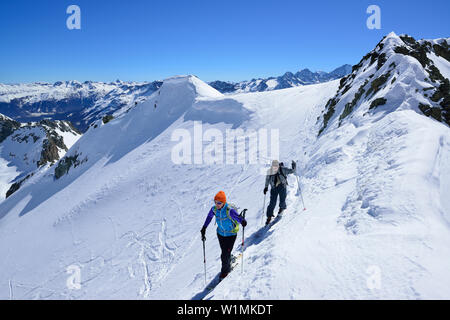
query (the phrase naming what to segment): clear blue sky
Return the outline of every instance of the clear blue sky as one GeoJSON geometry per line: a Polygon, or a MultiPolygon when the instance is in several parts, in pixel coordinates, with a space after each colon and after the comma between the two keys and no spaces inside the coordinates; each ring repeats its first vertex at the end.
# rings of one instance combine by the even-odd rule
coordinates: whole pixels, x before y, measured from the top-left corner
{"type": "Polygon", "coordinates": [[[39,1],[7,0],[0,2],[0,83],[10,83],[39,81],[76,80],[112,81],[117,79],[141,81],[162,79],[176,74],[194,74],[206,81],[219,80],[239,81],[253,78],[280,75],[287,71],[295,71],[307,67],[313,70],[329,71],[345,63],[355,64],[389,32],[406,33],[418,38],[450,37],[450,25],[449,20],[450,0],[412,1],[399,0],[381,1],[350,0],[340,1],[260,0],[157,0],[52,0],[39,1]],[[66,26],[66,8],[74,3],[81,8],[81,30],[68,30],[66,26]],[[367,15],[366,10],[371,3],[381,7],[381,30],[369,30],[366,26],[367,15]]]}

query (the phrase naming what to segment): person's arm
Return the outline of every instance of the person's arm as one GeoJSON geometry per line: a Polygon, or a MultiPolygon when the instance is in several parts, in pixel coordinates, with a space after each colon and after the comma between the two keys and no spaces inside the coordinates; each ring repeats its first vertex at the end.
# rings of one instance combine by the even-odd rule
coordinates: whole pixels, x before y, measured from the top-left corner
{"type": "Polygon", "coordinates": [[[266,176],[265,184],[265,188],[268,188],[270,180],[270,176],[268,173],[266,176]]]}
{"type": "Polygon", "coordinates": [[[290,168],[284,167],[282,169],[284,174],[286,175],[290,174],[295,173],[295,170],[290,168]]]}
{"type": "Polygon", "coordinates": [[[204,223],[203,228],[205,228],[206,229],[214,216],[214,213],[213,208],[211,208],[208,214],[204,223]]]}
{"type": "Polygon", "coordinates": [[[281,167],[281,171],[282,170],[287,174],[285,175],[296,173],[296,165],[295,161],[292,161],[292,169],[290,168],[285,167],[281,167]]]}
{"type": "Polygon", "coordinates": [[[230,209],[229,213],[230,213],[231,218],[238,221],[241,225],[244,218],[237,213],[234,209],[230,209]]]}

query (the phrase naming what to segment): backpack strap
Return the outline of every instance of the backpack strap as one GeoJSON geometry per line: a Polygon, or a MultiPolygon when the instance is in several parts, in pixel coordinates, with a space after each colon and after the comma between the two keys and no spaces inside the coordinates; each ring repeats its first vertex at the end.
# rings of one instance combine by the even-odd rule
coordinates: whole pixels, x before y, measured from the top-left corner
{"type": "MultiPolygon", "coordinates": [[[[218,218],[218,209],[215,205],[214,207],[214,213],[217,221],[217,219],[219,219],[223,220],[225,218],[218,218]]],[[[232,220],[230,215],[229,214],[230,209],[228,205],[227,205],[226,209],[226,213],[227,217],[228,218],[232,220]]]]}

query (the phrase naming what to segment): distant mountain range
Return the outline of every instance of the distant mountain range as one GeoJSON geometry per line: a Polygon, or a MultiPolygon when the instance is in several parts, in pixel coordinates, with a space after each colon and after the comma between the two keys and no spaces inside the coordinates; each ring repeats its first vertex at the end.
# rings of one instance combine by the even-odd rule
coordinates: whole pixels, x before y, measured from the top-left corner
{"type": "Polygon", "coordinates": [[[83,133],[92,122],[114,113],[123,108],[128,107],[144,100],[161,86],[162,82],[158,81],[150,82],[124,82],[118,80],[110,83],[88,81],[81,83],[77,81],[59,81],[53,84],[47,83],[16,84],[10,85],[0,84],[0,113],[12,118],[17,121],[22,122],[39,121],[43,119],[60,120],[69,120],[83,133]]]}
{"type": "Polygon", "coordinates": [[[307,85],[320,83],[338,79],[343,77],[351,73],[352,69],[351,65],[346,64],[328,73],[321,71],[313,72],[308,69],[304,69],[297,72],[298,73],[287,72],[283,75],[278,77],[271,77],[263,79],[253,79],[249,81],[238,82],[238,83],[219,81],[210,82],[209,85],[222,93],[258,92],[276,90],[289,88],[303,85],[307,85]]]}
{"type": "MultiPolygon", "coordinates": [[[[40,82],[28,84],[0,84],[0,113],[22,123],[40,121],[44,119],[55,120],[66,120],[72,122],[74,126],[82,132],[85,132],[90,124],[108,115],[118,116],[134,105],[144,101],[162,86],[162,81],[144,82],[124,82],[118,80],[110,83],[87,81],[82,83],[77,81],[58,81],[53,84],[40,82]]],[[[351,72],[351,65],[344,65],[329,73],[320,71],[314,72],[304,69],[296,73],[287,72],[282,76],[263,79],[255,79],[238,83],[215,81],[208,84],[222,93],[257,92],[275,90],[324,82],[341,78],[345,76],[351,72]]]]}

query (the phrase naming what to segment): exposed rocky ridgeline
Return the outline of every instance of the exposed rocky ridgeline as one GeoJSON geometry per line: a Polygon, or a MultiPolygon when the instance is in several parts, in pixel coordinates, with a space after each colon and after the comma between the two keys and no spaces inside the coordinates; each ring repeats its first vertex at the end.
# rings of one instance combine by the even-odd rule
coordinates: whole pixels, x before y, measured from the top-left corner
{"type": "Polygon", "coordinates": [[[157,90],[163,82],[158,81],[141,83],[116,81],[111,83],[107,83],[87,81],[83,83],[76,81],[60,81],[53,84],[47,83],[17,84],[8,85],[0,83],[0,113],[22,122],[39,121],[43,119],[60,120],[69,120],[81,131],[85,131],[91,123],[109,114],[115,113],[132,106],[137,102],[145,101],[147,97],[157,90]]]}
{"type": "Polygon", "coordinates": [[[54,173],[55,179],[58,179],[69,172],[70,168],[75,168],[87,161],[88,161],[87,157],[83,158],[82,157],[82,153],[73,153],[75,154],[71,156],[67,156],[63,158],[59,161],[57,166],[55,168],[54,173]]]}
{"type": "Polygon", "coordinates": [[[48,166],[52,165],[61,158],[82,134],[68,121],[60,121],[42,120],[38,122],[20,123],[7,117],[0,115],[0,157],[5,160],[9,167],[15,167],[18,174],[11,181],[7,181],[11,186],[7,192],[7,197],[19,189],[23,182],[32,177],[35,171],[48,166]]]}
{"type": "Polygon", "coordinates": [[[418,40],[406,35],[398,36],[394,33],[390,33],[370,52],[356,65],[352,67],[352,73],[341,79],[339,88],[335,96],[329,100],[321,118],[320,134],[329,127],[332,121],[337,127],[341,125],[344,120],[351,119],[355,124],[359,121],[357,116],[364,116],[381,112],[387,113],[399,109],[411,109],[444,123],[450,126],[450,87],[449,83],[450,69],[449,39],[425,40],[418,40]]]}
{"type": "Polygon", "coordinates": [[[351,65],[346,64],[328,73],[323,71],[313,72],[308,69],[304,69],[297,72],[298,73],[287,72],[283,75],[278,77],[271,77],[263,79],[253,79],[249,81],[239,82],[238,83],[219,81],[210,82],[209,85],[222,93],[256,92],[276,90],[294,87],[304,85],[315,84],[338,79],[348,75],[352,69],[351,65]]]}
{"type": "Polygon", "coordinates": [[[67,146],[64,141],[64,137],[60,133],[66,133],[71,134],[74,136],[81,135],[81,132],[73,126],[71,122],[65,121],[58,121],[42,120],[36,124],[44,129],[46,136],[43,143],[43,149],[41,153],[41,157],[37,164],[38,166],[42,166],[48,163],[53,164],[60,159],[61,151],[67,152],[69,148],[67,146]]]}
{"type": "Polygon", "coordinates": [[[0,143],[4,141],[8,136],[12,134],[12,132],[21,126],[20,122],[15,121],[10,118],[0,114],[0,143]]]}

